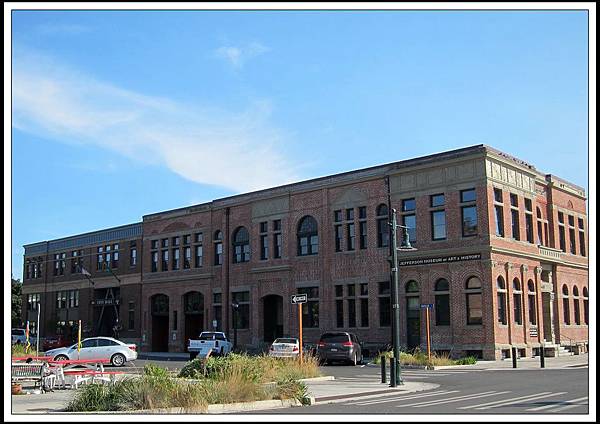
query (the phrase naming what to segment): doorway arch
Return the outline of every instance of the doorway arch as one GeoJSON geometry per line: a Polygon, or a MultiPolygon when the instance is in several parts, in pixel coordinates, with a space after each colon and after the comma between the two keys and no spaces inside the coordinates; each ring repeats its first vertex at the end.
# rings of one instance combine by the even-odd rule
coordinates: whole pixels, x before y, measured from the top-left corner
{"type": "Polygon", "coordinates": [[[152,351],[157,352],[168,352],[169,330],[169,297],[164,294],[156,294],[151,297],[152,334],[152,351]]]}
{"type": "Polygon", "coordinates": [[[268,343],[272,342],[277,338],[283,336],[283,300],[282,296],[274,295],[268,295],[263,297],[263,327],[264,341],[268,343]]]}
{"type": "Polygon", "coordinates": [[[188,339],[196,339],[204,329],[204,297],[202,293],[197,291],[190,291],[183,295],[184,315],[185,320],[184,325],[184,341],[187,347],[188,339]]]}

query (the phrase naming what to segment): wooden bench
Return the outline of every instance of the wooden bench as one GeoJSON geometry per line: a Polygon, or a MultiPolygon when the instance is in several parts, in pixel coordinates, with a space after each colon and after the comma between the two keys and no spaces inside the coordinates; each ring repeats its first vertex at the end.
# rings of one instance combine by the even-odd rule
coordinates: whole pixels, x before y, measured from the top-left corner
{"type": "Polygon", "coordinates": [[[30,381],[34,382],[34,387],[38,385],[43,386],[46,369],[47,365],[44,363],[37,363],[32,362],[28,363],[11,363],[11,382],[17,382],[30,381]]]}

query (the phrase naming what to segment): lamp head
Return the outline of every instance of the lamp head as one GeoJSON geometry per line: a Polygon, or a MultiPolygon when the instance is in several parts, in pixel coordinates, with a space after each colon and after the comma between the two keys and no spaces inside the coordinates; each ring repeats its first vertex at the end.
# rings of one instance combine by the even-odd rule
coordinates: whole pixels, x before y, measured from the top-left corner
{"type": "Polygon", "coordinates": [[[412,245],[410,243],[410,236],[407,227],[403,227],[403,233],[402,242],[400,246],[400,249],[413,249],[412,245]]]}

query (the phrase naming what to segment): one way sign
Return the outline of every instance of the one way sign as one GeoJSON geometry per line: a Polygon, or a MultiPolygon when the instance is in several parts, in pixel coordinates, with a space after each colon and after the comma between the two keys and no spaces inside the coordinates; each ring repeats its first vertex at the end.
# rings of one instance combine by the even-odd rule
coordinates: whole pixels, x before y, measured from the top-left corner
{"type": "Polygon", "coordinates": [[[296,295],[292,295],[291,298],[291,303],[294,304],[306,303],[307,301],[307,295],[305,294],[298,294],[296,295]]]}

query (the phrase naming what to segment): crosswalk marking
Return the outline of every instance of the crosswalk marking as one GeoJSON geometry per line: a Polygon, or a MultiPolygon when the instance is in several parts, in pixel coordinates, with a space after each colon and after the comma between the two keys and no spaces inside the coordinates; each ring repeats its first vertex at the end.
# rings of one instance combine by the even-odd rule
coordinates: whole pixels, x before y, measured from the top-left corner
{"type": "Polygon", "coordinates": [[[528,402],[530,401],[548,397],[552,397],[567,393],[568,392],[559,392],[555,393],[549,392],[542,392],[542,393],[526,396],[516,397],[511,399],[507,399],[482,405],[475,405],[476,409],[482,410],[512,405],[517,403],[528,402]]]}
{"type": "MultiPolygon", "coordinates": [[[[458,402],[467,400],[471,400],[485,397],[494,396],[510,393],[510,391],[505,391],[501,392],[494,392],[485,394],[474,394],[469,396],[465,396],[460,398],[452,398],[440,400],[439,402],[432,402],[425,404],[414,406],[412,407],[418,408],[441,405],[442,404],[458,402]]],[[[407,406],[413,406],[411,405],[404,405],[407,406]]]]}
{"type": "Polygon", "coordinates": [[[448,398],[441,399],[435,400],[430,400],[422,402],[418,402],[404,405],[400,405],[397,407],[421,407],[435,405],[437,404],[453,402],[454,401],[467,400],[471,398],[475,398],[495,395],[498,392],[494,391],[488,391],[490,392],[476,393],[448,398]]]}
{"type": "Polygon", "coordinates": [[[507,401],[518,399],[521,400],[525,400],[530,397],[537,396],[543,394],[548,394],[552,392],[544,392],[540,393],[526,396],[517,397],[510,399],[499,400],[491,402],[480,404],[466,406],[457,408],[458,409],[470,409],[485,406],[501,403],[507,401]]]}
{"type": "Polygon", "coordinates": [[[381,400],[375,400],[365,401],[350,403],[350,405],[356,405],[363,406],[375,404],[379,403],[383,403],[401,400],[408,400],[435,396],[446,395],[459,392],[456,390],[449,391],[445,391],[433,392],[425,394],[401,395],[388,398],[381,400]]]}
{"type": "Polygon", "coordinates": [[[553,409],[548,412],[555,412],[575,407],[587,405],[588,404],[578,404],[577,402],[583,401],[588,399],[588,396],[570,400],[563,401],[559,404],[553,403],[553,404],[527,409],[527,411],[533,412],[548,409],[553,409]]]}

